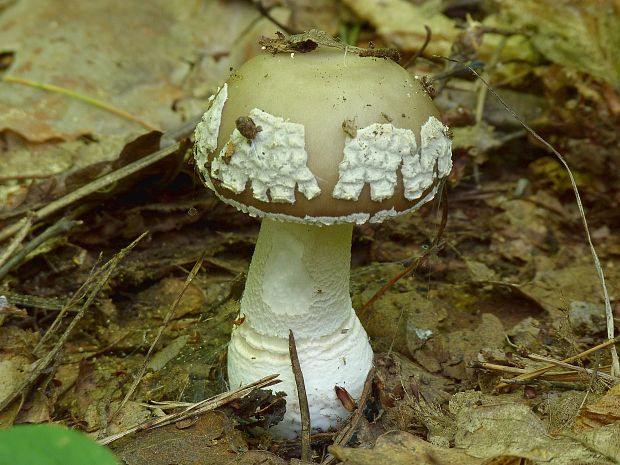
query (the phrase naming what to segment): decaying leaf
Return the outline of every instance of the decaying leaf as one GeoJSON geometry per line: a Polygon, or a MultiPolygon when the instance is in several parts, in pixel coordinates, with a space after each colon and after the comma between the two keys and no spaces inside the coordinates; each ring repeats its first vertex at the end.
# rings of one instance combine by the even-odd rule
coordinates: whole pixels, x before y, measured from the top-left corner
{"type": "Polygon", "coordinates": [[[452,44],[458,32],[454,23],[449,19],[438,12],[423,8],[405,0],[345,0],[343,3],[353,10],[358,16],[374,25],[379,35],[383,36],[401,50],[408,51],[415,51],[424,43],[426,35],[425,25],[430,26],[433,32],[432,41],[427,45],[426,53],[449,56],[452,44]]]}
{"type": "Polygon", "coordinates": [[[383,434],[377,441],[373,449],[357,449],[338,446],[329,446],[329,452],[348,465],[374,465],[378,464],[405,465],[413,464],[420,465],[452,464],[467,465],[483,465],[483,460],[471,456],[459,449],[439,447],[431,444],[418,437],[406,432],[397,431],[383,434]]]}
{"type": "Polygon", "coordinates": [[[597,401],[591,404],[583,406],[578,417],[575,419],[574,430],[578,432],[615,423],[620,419],[620,385],[615,385],[601,398],[597,401]]]}
{"type": "MultiPolygon", "coordinates": [[[[30,367],[34,360],[31,352],[38,339],[37,333],[25,330],[12,326],[0,327],[0,401],[8,397],[19,384],[28,376],[30,367]]],[[[11,426],[17,415],[27,393],[23,393],[23,397],[15,401],[5,410],[0,415],[0,426],[5,427],[11,426]]]]}
{"type": "Polygon", "coordinates": [[[284,465],[285,461],[263,451],[260,462],[247,461],[243,458],[247,453],[248,446],[241,433],[233,428],[232,421],[220,412],[208,412],[198,418],[194,424],[180,429],[175,425],[170,425],[144,432],[115,444],[114,449],[115,453],[128,465],[144,465],[158,463],[174,463],[180,465],[192,465],[198,463],[207,463],[215,465],[222,465],[232,463],[262,463],[266,465],[284,465]]]}
{"type": "MultiPolygon", "coordinates": [[[[210,30],[204,28],[204,20],[217,11],[218,5],[187,4],[180,2],[156,1],[147,4],[118,1],[82,2],[73,0],[63,3],[62,27],[59,27],[58,5],[53,2],[19,1],[4,10],[0,22],[0,42],[4,50],[15,51],[15,58],[7,74],[60,86],[118,107],[161,128],[172,128],[181,121],[172,104],[174,100],[185,96],[183,85],[191,72],[188,62],[210,30]],[[115,18],[105,22],[101,18],[115,18]]],[[[0,91],[0,130],[10,129],[31,141],[72,140],[84,135],[104,136],[123,133],[127,137],[134,136],[145,128],[135,123],[74,98],[16,84],[3,84],[0,91]]],[[[235,12],[248,24],[256,14],[238,6],[235,12]]]]}
{"type": "MultiPolygon", "coordinates": [[[[570,180],[567,172],[557,159],[549,157],[542,157],[529,164],[528,167],[533,179],[541,186],[549,186],[553,192],[566,192],[571,190],[570,180]]],[[[572,173],[578,188],[582,189],[592,182],[585,174],[573,168],[572,173]]]]}
{"type": "Polygon", "coordinates": [[[534,47],[550,60],[570,69],[575,69],[608,82],[616,87],[620,86],[620,4],[615,0],[588,1],[574,0],[522,0],[518,2],[511,0],[497,0],[506,19],[506,24],[526,30],[534,47]]]}
{"type": "Polygon", "coordinates": [[[620,462],[620,423],[618,422],[608,425],[592,430],[575,434],[574,438],[594,450],[614,460],[616,464],[620,462]]]}
{"type": "MultiPolygon", "coordinates": [[[[518,287],[519,291],[531,298],[553,315],[558,315],[558,310],[564,311],[570,307],[572,301],[584,301],[594,303],[599,302],[601,293],[600,288],[600,283],[597,278],[596,271],[591,263],[590,257],[586,256],[581,260],[567,264],[561,264],[561,257],[545,264],[542,260],[538,262],[540,266],[535,279],[518,287]]],[[[617,267],[605,267],[607,285],[611,294],[616,295],[618,291],[618,274],[617,267]]]]}
{"type": "Polygon", "coordinates": [[[548,211],[531,201],[519,199],[498,199],[494,201],[504,211],[492,218],[493,236],[492,249],[510,260],[518,260],[528,263],[542,249],[547,248],[553,244],[549,227],[551,219],[548,211]]]}
{"type": "Polygon", "coordinates": [[[451,128],[454,135],[453,142],[453,149],[460,148],[468,149],[475,148],[476,150],[485,153],[502,145],[502,141],[495,132],[493,127],[483,121],[475,125],[455,128],[451,128]]]}
{"type": "Polygon", "coordinates": [[[535,462],[553,465],[597,464],[613,464],[608,458],[575,440],[563,436],[553,437],[549,435],[542,421],[531,411],[530,407],[522,403],[512,402],[505,398],[501,399],[491,396],[486,396],[479,392],[468,391],[456,394],[450,402],[450,409],[456,416],[456,433],[454,441],[455,447],[466,451],[469,455],[483,459],[488,459],[503,455],[524,457],[535,462]]]}
{"type": "Polygon", "coordinates": [[[291,14],[290,23],[294,31],[304,31],[312,29],[318,29],[323,30],[332,35],[336,34],[338,30],[338,11],[339,5],[331,0],[287,0],[286,4],[291,10],[291,14]]]}

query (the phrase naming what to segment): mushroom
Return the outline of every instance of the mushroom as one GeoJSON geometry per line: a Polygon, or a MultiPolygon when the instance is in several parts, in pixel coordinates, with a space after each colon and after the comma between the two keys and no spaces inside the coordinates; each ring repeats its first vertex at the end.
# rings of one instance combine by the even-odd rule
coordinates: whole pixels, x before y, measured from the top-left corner
{"type": "Polygon", "coordinates": [[[224,202],[248,214],[263,218],[240,306],[243,323],[234,327],[228,349],[228,375],[231,388],[279,372],[283,391],[288,394],[285,418],[272,429],[277,437],[294,438],[301,429],[299,405],[288,349],[289,329],[294,334],[305,383],[313,430],[328,430],[349,414],[336,397],[335,386],[343,388],[357,400],[374,359],[367,335],[353,309],[349,290],[352,225],[380,221],[415,210],[433,198],[441,180],[451,172],[451,144],[446,127],[438,120],[438,111],[418,80],[393,61],[320,46],[308,53],[263,53],[241,66],[212,98],[210,107],[195,130],[195,163],[204,182],[224,202]]]}

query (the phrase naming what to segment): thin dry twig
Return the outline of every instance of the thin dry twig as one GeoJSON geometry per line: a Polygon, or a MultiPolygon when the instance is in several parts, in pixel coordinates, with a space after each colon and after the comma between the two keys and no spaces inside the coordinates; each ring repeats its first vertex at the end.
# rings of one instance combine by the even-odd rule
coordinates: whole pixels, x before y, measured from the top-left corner
{"type": "MultiPolygon", "coordinates": [[[[53,322],[39,341],[33,350],[33,354],[37,354],[42,349],[49,339],[53,336],[67,313],[76,311],[75,307],[88,295],[91,285],[91,280],[89,279],[81,285],[78,289],[62,307],[53,322]]],[[[96,269],[100,261],[97,261],[91,270],[90,276],[94,279],[103,272],[104,268],[103,266],[98,272],[96,269]]],[[[81,310],[77,309],[78,313],[81,310]]]]}
{"type": "Polygon", "coordinates": [[[291,363],[297,390],[300,408],[301,422],[301,432],[300,436],[301,442],[301,461],[311,462],[311,422],[308,402],[304,379],[299,360],[293,331],[289,329],[289,351],[291,363]]]}
{"type": "Polygon", "coordinates": [[[471,361],[468,365],[469,368],[486,370],[498,372],[518,375],[527,373],[528,369],[502,365],[486,362],[471,361]]]}
{"type": "Polygon", "coordinates": [[[370,306],[380,298],[393,286],[399,281],[414,271],[418,266],[421,263],[433,254],[439,248],[442,236],[446,226],[448,217],[448,205],[447,190],[443,187],[441,191],[442,217],[438,232],[430,247],[422,255],[411,262],[404,270],[389,281],[374,294],[360,309],[358,313],[362,318],[370,306]]]}
{"type": "MultiPolygon", "coordinates": [[[[367,375],[364,385],[362,393],[359,400],[357,408],[349,418],[345,424],[339,431],[333,441],[333,445],[337,445],[342,446],[347,444],[357,429],[359,423],[363,415],[364,410],[371,393],[375,370],[372,366],[367,375]]],[[[330,465],[336,460],[334,456],[329,453],[321,463],[321,465],[330,465]]]]}
{"type": "Polygon", "coordinates": [[[159,329],[155,338],[150,346],[139,371],[136,375],[134,381],[123,399],[116,410],[109,417],[108,422],[112,422],[115,417],[123,408],[133,395],[136,389],[145,373],[151,356],[164,331],[168,325],[174,314],[183,295],[201,268],[205,253],[204,252],[194,265],[186,279],[183,287],[170,306],[159,329]]]}
{"type": "MultiPolygon", "coordinates": [[[[519,375],[531,373],[531,370],[516,367],[484,362],[473,361],[468,364],[468,368],[479,369],[514,375],[519,375]]],[[[567,371],[558,371],[548,372],[540,375],[537,379],[541,379],[549,381],[556,381],[572,379],[577,379],[578,372],[584,372],[573,368],[580,368],[573,365],[565,364],[561,361],[553,360],[553,363],[557,364],[557,367],[566,367],[567,371]]],[[[601,378],[611,377],[612,376],[603,371],[595,371],[589,374],[602,374],[601,378]]],[[[545,361],[551,362],[552,359],[545,358],[545,361]]],[[[609,381],[618,380],[615,378],[613,379],[609,378],[609,381]]],[[[527,380],[523,380],[524,384],[527,384],[527,380]]],[[[505,382],[503,378],[501,382],[505,382]]],[[[512,379],[518,379],[517,377],[512,379]]]]}
{"type": "Polygon", "coordinates": [[[351,53],[363,57],[373,57],[390,59],[399,63],[400,57],[398,50],[390,48],[362,48],[340,42],[325,32],[316,29],[312,29],[303,33],[285,37],[282,33],[276,32],[277,37],[274,39],[264,37],[258,42],[264,49],[273,54],[282,53],[306,53],[316,49],[319,46],[339,49],[345,53],[351,53]]]}
{"type": "Polygon", "coordinates": [[[28,214],[20,220],[17,224],[19,228],[16,235],[13,239],[2,252],[0,255],[0,267],[2,267],[13,254],[21,244],[28,233],[32,225],[33,221],[32,215],[28,214]]]}
{"type": "Polygon", "coordinates": [[[600,378],[604,380],[615,384],[619,382],[620,380],[618,377],[601,371],[578,366],[572,365],[563,361],[556,360],[552,358],[539,355],[531,353],[532,354],[528,354],[528,358],[531,358],[532,360],[541,361],[556,365],[563,368],[577,372],[587,374],[596,378],[600,378]]]}
{"type": "Polygon", "coordinates": [[[416,51],[414,55],[412,55],[402,67],[406,69],[412,66],[415,62],[422,54],[427,47],[430,42],[432,35],[432,30],[429,26],[425,24],[424,26],[426,33],[425,41],[421,47],[416,51]]]}
{"type": "MultiPolygon", "coordinates": [[[[605,341],[605,342],[586,350],[580,353],[564,359],[560,362],[568,363],[585,357],[596,351],[606,348],[613,345],[620,340],[620,336],[613,339],[605,341]]],[[[543,374],[557,366],[556,364],[551,364],[536,370],[519,375],[512,379],[521,381],[534,379],[539,377],[543,374]]],[[[499,390],[506,387],[507,383],[501,383],[496,386],[495,390],[499,390]]]]}
{"type": "Polygon", "coordinates": [[[206,412],[222,406],[236,399],[242,398],[254,390],[263,388],[282,382],[277,378],[280,374],[272,374],[257,381],[241,387],[235,390],[219,394],[189,406],[185,410],[147,421],[133,427],[125,431],[99,439],[97,442],[103,445],[109,444],[121,438],[134,433],[157,428],[190,418],[196,417],[206,412]]]}
{"type": "MultiPolygon", "coordinates": [[[[83,224],[78,220],[74,220],[67,218],[62,218],[54,224],[46,229],[40,234],[30,241],[21,249],[6,261],[0,268],[0,281],[10,272],[10,270],[20,263],[27,255],[49,239],[59,234],[70,230],[77,225],[83,224]]],[[[31,221],[26,223],[26,225],[33,223],[31,221]]],[[[31,218],[30,214],[27,218],[31,218]]],[[[26,228],[22,228],[22,232],[26,228]]]]}
{"type": "MultiPolygon", "coordinates": [[[[122,179],[147,167],[177,151],[180,147],[182,143],[178,142],[127,165],[75,190],[31,213],[33,222],[46,218],[73,203],[83,198],[115,183],[122,179]]],[[[17,232],[22,228],[22,222],[16,222],[0,230],[0,243],[7,239],[17,232]]]]}
{"type": "Polygon", "coordinates": [[[511,385],[539,385],[554,389],[571,390],[583,391],[587,389],[586,385],[582,383],[578,383],[558,381],[553,381],[541,379],[531,380],[523,381],[525,380],[507,379],[502,379],[502,382],[511,385]]]}
{"type": "Polygon", "coordinates": [[[74,328],[83,317],[94,300],[116,269],[120,262],[148,233],[145,232],[126,247],[124,248],[98,270],[98,272],[91,274],[88,280],[88,297],[82,305],[79,312],[75,315],[53,348],[43,357],[33,364],[32,370],[24,380],[16,385],[11,393],[6,397],[0,401],[0,411],[7,407],[17,396],[24,393],[36,380],[43,372],[57,357],[74,328]]]}
{"type": "MultiPolygon", "coordinates": [[[[47,310],[60,311],[67,305],[67,300],[65,299],[42,297],[26,294],[20,294],[13,292],[3,291],[3,294],[11,304],[36,308],[47,310]]],[[[68,311],[78,311],[72,309],[68,311]]]]}
{"type": "MultiPolygon", "coordinates": [[[[529,126],[515,111],[510,108],[498,94],[478,72],[470,66],[463,63],[475,76],[483,82],[488,89],[508,112],[538,141],[554,154],[564,167],[569,177],[578,208],[587,240],[603,293],[606,314],[607,334],[608,340],[615,340],[614,333],[614,324],[612,308],[603,270],[591,237],[590,231],[578,188],[573,174],[567,162],[561,154],[548,142],[529,126]]],[[[616,375],[620,374],[620,360],[615,345],[611,344],[611,351],[612,365],[611,374],[616,375]]],[[[444,57],[444,59],[455,62],[460,63],[459,61],[444,57]]]]}
{"type": "Polygon", "coordinates": [[[272,23],[277,27],[286,33],[290,35],[297,33],[286,25],[282,23],[275,18],[271,15],[270,10],[263,5],[261,0],[253,0],[253,4],[261,15],[272,23]]]}

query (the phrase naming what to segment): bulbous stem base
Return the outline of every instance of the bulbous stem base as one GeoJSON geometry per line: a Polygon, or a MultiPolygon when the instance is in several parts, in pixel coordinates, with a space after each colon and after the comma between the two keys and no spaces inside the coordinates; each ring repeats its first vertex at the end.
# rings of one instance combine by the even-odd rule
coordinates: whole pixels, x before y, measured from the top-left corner
{"type": "Polygon", "coordinates": [[[372,365],[372,351],[366,334],[351,305],[349,290],[350,256],[352,225],[319,226],[296,224],[264,219],[248,274],[240,312],[245,318],[244,322],[234,329],[228,351],[228,371],[230,386],[234,388],[271,374],[278,373],[282,382],[272,388],[287,393],[287,409],[284,420],[272,430],[277,436],[288,438],[297,436],[301,426],[298,399],[288,351],[288,334],[291,329],[295,336],[301,368],[304,376],[313,430],[324,431],[336,426],[339,420],[349,415],[336,396],[334,386],[343,386],[356,400],[361,394],[366,376],[372,365]]]}

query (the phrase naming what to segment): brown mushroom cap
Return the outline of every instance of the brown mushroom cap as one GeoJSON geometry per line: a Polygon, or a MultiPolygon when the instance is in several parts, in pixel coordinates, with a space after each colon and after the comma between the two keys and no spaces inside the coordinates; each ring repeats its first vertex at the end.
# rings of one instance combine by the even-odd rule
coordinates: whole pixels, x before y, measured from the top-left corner
{"type": "Polygon", "coordinates": [[[383,211],[392,211],[391,216],[412,209],[436,187],[437,179],[418,199],[405,199],[402,176],[399,169],[393,196],[380,201],[372,200],[368,183],[364,186],[357,200],[335,199],[332,193],[339,179],[339,165],[343,159],[343,151],[347,134],[343,128],[345,122],[358,128],[363,128],[374,123],[390,123],[396,128],[411,129],[420,148],[420,128],[431,116],[438,117],[438,110],[419,82],[404,69],[391,60],[374,57],[363,57],[337,49],[320,47],[310,53],[277,54],[263,53],[244,64],[227,81],[227,98],[222,111],[216,150],[209,155],[206,167],[198,167],[203,176],[210,176],[213,159],[221,153],[236,127],[236,119],[248,116],[251,110],[258,109],[290,122],[303,125],[305,132],[305,149],[308,155],[307,166],[314,175],[321,191],[318,196],[309,199],[296,190],[294,204],[259,200],[254,197],[249,180],[243,193],[236,193],[221,185],[219,180],[211,177],[210,183],[220,198],[234,205],[250,207],[251,212],[260,216],[284,215],[301,219],[326,218],[325,223],[353,222],[351,215],[365,213],[371,216],[383,211]]]}

